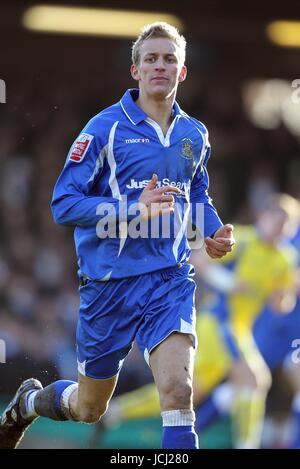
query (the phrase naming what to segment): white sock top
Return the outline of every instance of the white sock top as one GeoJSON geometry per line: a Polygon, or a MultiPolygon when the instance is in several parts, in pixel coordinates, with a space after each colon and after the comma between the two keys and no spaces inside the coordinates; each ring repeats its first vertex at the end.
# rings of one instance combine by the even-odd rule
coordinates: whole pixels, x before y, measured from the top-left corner
{"type": "Polygon", "coordinates": [[[163,427],[170,426],[193,426],[195,421],[195,413],[193,410],[187,409],[181,409],[177,410],[163,411],[161,414],[163,422],[163,427]]]}
{"type": "Polygon", "coordinates": [[[70,411],[69,402],[70,397],[73,393],[78,387],[78,383],[74,383],[65,388],[61,396],[61,408],[66,417],[70,420],[74,420],[70,411]]]}

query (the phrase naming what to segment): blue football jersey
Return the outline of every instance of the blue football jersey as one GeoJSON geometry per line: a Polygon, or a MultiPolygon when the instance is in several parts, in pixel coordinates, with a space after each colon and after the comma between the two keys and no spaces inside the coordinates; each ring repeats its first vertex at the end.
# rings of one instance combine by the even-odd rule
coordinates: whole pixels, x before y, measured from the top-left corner
{"type": "MultiPolygon", "coordinates": [[[[204,236],[211,236],[222,224],[208,194],[209,181],[206,166],[210,153],[207,130],[202,123],[183,112],[175,101],[173,108],[173,121],[165,136],[159,125],[145,114],[135,102],[138,97],[139,89],[130,89],[125,93],[120,101],[102,111],[89,121],[71,147],[64,167],[55,186],[51,206],[54,219],[57,224],[76,226],[74,234],[80,275],[93,279],[104,280],[124,278],[176,266],[184,263],[189,259],[190,249],[187,233],[187,227],[190,222],[200,230],[204,236]],[[181,194],[175,196],[175,213],[169,216],[170,228],[167,237],[161,227],[165,215],[157,218],[156,223],[160,223],[159,229],[153,234],[150,229],[145,235],[145,226],[142,236],[132,236],[132,225],[138,233],[137,213],[136,206],[140,194],[151,178],[154,172],[158,177],[157,187],[169,185],[176,186],[181,190],[181,194]]],[[[153,225],[152,221],[144,223],[148,228],[153,225]]]]}

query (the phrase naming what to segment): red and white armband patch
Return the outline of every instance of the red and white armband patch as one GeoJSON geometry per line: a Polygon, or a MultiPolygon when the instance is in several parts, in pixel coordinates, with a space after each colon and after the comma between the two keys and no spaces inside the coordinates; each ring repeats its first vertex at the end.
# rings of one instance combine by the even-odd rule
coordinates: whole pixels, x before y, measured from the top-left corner
{"type": "Polygon", "coordinates": [[[78,163],[82,162],[92,141],[94,137],[93,135],[85,133],[81,133],[73,145],[73,146],[70,153],[69,160],[78,163]]]}

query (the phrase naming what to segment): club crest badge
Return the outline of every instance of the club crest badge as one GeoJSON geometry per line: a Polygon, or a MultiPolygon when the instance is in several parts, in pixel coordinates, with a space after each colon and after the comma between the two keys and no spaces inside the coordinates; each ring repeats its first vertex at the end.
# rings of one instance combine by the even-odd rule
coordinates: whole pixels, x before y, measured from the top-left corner
{"type": "Polygon", "coordinates": [[[188,138],[184,138],[181,143],[181,156],[185,158],[190,160],[193,159],[193,144],[192,140],[188,138]]]}

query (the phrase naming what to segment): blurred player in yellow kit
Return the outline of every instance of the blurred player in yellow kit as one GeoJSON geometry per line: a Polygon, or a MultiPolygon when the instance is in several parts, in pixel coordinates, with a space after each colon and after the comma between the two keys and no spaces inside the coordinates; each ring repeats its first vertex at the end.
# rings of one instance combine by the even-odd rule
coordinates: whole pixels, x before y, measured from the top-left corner
{"type": "Polygon", "coordinates": [[[272,310],[279,312],[289,312],[294,306],[294,278],[296,259],[296,252],[289,244],[282,244],[283,236],[287,233],[293,219],[299,208],[298,203],[286,194],[272,196],[262,203],[262,209],[257,215],[255,226],[237,227],[236,232],[237,246],[226,262],[222,262],[217,266],[211,266],[198,257],[195,261],[196,268],[202,272],[202,276],[218,290],[214,303],[210,308],[210,315],[202,317],[198,331],[199,335],[200,353],[195,370],[198,384],[195,388],[199,401],[227,374],[230,378],[229,382],[219,388],[216,395],[217,403],[209,403],[232,413],[234,445],[238,448],[259,448],[260,442],[266,396],[271,384],[270,373],[253,339],[252,330],[255,319],[267,302],[272,310]]]}
{"type": "MultiPolygon", "coordinates": [[[[294,294],[294,275],[296,259],[296,253],[289,244],[281,245],[281,240],[299,207],[296,201],[286,194],[273,196],[263,203],[263,207],[257,218],[255,226],[236,226],[236,248],[223,260],[211,263],[198,252],[191,259],[200,275],[215,291],[208,312],[198,316],[197,324],[198,348],[196,355],[194,379],[194,401],[196,406],[204,400],[221,381],[228,377],[228,381],[217,388],[214,401],[208,400],[207,408],[202,408],[197,417],[199,421],[198,430],[201,429],[201,420],[205,421],[207,414],[218,409],[230,412],[232,417],[234,446],[238,448],[259,448],[266,396],[271,384],[270,372],[256,346],[252,336],[252,328],[255,319],[267,303],[274,311],[288,312],[293,308],[294,294]]],[[[121,396],[113,402],[112,413],[126,419],[144,417],[159,414],[159,400],[153,384],[149,384],[138,390],[121,396]]]]}

